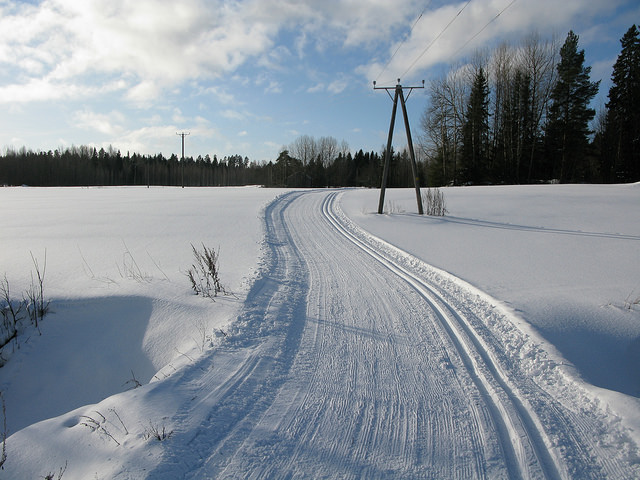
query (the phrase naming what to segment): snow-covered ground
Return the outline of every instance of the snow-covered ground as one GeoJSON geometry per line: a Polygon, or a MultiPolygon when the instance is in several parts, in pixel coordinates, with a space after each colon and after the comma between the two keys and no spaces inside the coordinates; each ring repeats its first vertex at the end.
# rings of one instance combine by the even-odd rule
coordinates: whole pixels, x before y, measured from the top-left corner
{"type": "Polygon", "coordinates": [[[292,192],[254,188],[196,189],[164,188],[0,189],[0,268],[18,297],[30,285],[34,257],[46,265],[45,293],[53,311],[42,321],[41,332],[23,337],[0,372],[9,432],[4,478],[36,478],[66,468],[63,478],[200,478],[249,474],[267,477],[285,473],[312,476],[495,476],[593,477],[637,474],[640,406],[640,307],[633,303],[640,297],[640,185],[491,187],[443,189],[449,213],[444,219],[415,215],[415,196],[411,190],[387,190],[394,214],[376,216],[378,190],[292,192]],[[208,300],[193,295],[185,273],[192,263],[191,244],[220,248],[221,281],[235,296],[208,300]],[[424,393],[435,377],[446,386],[439,396],[424,393]],[[434,309],[434,327],[422,326],[421,312],[434,309]],[[152,440],[155,430],[174,433],[163,441],[152,440]],[[475,408],[456,403],[466,393],[475,408]],[[381,323],[385,307],[392,323],[381,323]],[[370,296],[378,286],[386,295],[370,296]],[[134,377],[145,386],[132,389],[134,377]]]}
{"type": "Polygon", "coordinates": [[[376,210],[379,191],[349,193],[344,200],[345,211],[363,228],[435,266],[463,279],[508,305],[533,326],[571,362],[590,383],[635,396],[640,396],[640,251],[640,184],[625,185],[566,185],[510,186],[442,189],[449,213],[444,217],[418,216],[414,191],[390,190],[385,197],[390,206],[405,213],[380,216],[368,213],[376,210]]]}
{"type": "Polygon", "coordinates": [[[42,335],[24,339],[0,374],[8,411],[7,420],[10,433],[36,422],[100,400],[129,386],[133,376],[142,383],[148,383],[158,371],[202,343],[202,331],[211,334],[213,328],[222,328],[236,316],[240,299],[230,298],[215,303],[193,296],[186,274],[194,261],[191,244],[199,248],[203,244],[219,251],[221,276],[225,286],[240,297],[250,286],[258,264],[263,233],[260,214],[265,205],[282,191],[256,188],[202,189],[117,188],[0,188],[2,254],[0,258],[0,276],[5,275],[17,299],[29,287],[34,269],[31,253],[43,266],[46,258],[45,294],[51,301],[51,313],[41,325],[42,335]]]}

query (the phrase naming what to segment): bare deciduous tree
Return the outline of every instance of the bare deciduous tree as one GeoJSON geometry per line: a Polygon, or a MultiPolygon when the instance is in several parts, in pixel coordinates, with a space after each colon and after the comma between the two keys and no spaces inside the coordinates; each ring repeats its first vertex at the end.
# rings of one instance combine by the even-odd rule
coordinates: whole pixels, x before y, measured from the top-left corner
{"type": "Polygon", "coordinates": [[[421,124],[423,135],[420,142],[422,151],[426,154],[427,158],[437,159],[440,164],[440,175],[443,183],[457,183],[458,161],[462,138],[462,128],[464,121],[464,104],[468,87],[465,81],[466,73],[466,67],[460,67],[451,70],[448,74],[431,82],[428,87],[429,105],[422,117],[421,124]]]}
{"type": "Polygon", "coordinates": [[[317,143],[314,138],[308,135],[301,135],[289,146],[288,150],[291,156],[301,161],[304,166],[315,160],[318,154],[317,149],[317,143]]]}
{"type": "Polygon", "coordinates": [[[543,125],[550,100],[551,92],[555,84],[557,75],[555,66],[558,58],[559,42],[557,36],[549,40],[542,40],[536,31],[525,38],[520,49],[520,62],[525,72],[529,75],[531,83],[532,134],[533,140],[529,153],[529,160],[527,181],[531,181],[534,168],[537,141],[542,135],[541,126],[543,125]]]}

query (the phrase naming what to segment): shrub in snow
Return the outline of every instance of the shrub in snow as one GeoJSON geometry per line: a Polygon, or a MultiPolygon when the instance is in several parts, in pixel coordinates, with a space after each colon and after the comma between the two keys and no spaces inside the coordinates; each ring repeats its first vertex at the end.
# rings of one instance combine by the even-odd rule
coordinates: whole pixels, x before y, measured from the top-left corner
{"type": "Polygon", "coordinates": [[[403,213],[406,211],[400,206],[392,201],[387,201],[385,204],[385,211],[389,214],[396,214],[403,213]]]}
{"type": "Polygon", "coordinates": [[[150,282],[153,278],[142,270],[139,266],[137,262],[124,241],[123,240],[124,250],[122,261],[122,265],[116,264],[120,275],[123,278],[127,278],[132,279],[140,283],[145,282],[150,282]]]}
{"type": "Polygon", "coordinates": [[[55,480],[53,479],[61,480],[67,468],[67,463],[66,461],[64,467],[60,467],[59,471],[58,471],[57,475],[52,472],[51,472],[46,475],[42,477],[46,480],[55,480]]]}
{"type": "MultiPolygon", "coordinates": [[[[108,438],[112,440],[119,446],[122,444],[118,441],[107,427],[107,420],[105,416],[99,412],[95,411],[97,418],[90,416],[85,415],[81,415],[82,422],[80,424],[88,428],[93,432],[98,432],[104,435],[108,438]]],[[[111,422],[112,426],[114,424],[111,422]]]]}
{"type": "Polygon", "coordinates": [[[635,307],[639,305],[640,305],[640,295],[638,295],[634,300],[633,293],[632,291],[627,297],[625,301],[625,307],[627,310],[631,310],[635,307]]]}
{"type": "Polygon", "coordinates": [[[173,433],[173,430],[167,431],[164,425],[160,428],[159,426],[154,424],[150,422],[149,427],[145,431],[143,436],[145,440],[152,438],[158,441],[162,441],[167,439],[171,437],[173,433]]]}
{"type": "Polygon", "coordinates": [[[427,190],[422,192],[422,203],[426,206],[425,211],[426,214],[432,216],[444,216],[447,212],[443,193],[437,188],[432,189],[428,188],[427,190]]]}
{"type": "Polygon", "coordinates": [[[32,321],[37,329],[39,329],[39,323],[49,311],[49,301],[45,300],[44,295],[44,281],[46,270],[46,249],[42,271],[37,260],[31,253],[31,257],[34,264],[36,275],[31,274],[31,285],[25,294],[25,298],[24,299],[29,317],[32,321]]]}
{"type": "Polygon", "coordinates": [[[28,319],[39,332],[39,324],[49,311],[50,301],[45,299],[44,290],[44,284],[46,269],[46,250],[45,259],[42,268],[36,258],[31,254],[32,259],[35,269],[31,274],[31,284],[27,291],[23,293],[22,300],[18,301],[12,297],[9,281],[6,276],[0,281],[0,368],[8,359],[3,355],[9,353],[5,348],[13,342],[18,346],[18,334],[24,334],[29,327],[23,322],[28,319]]]}
{"type": "Polygon", "coordinates": [[[192,244],[192,248],[195,260],[194,265],[186,272],[196,295],[200,295],[214,299],[219,293],[226,294],[226,292],[220,281],[218,263],[219,257],[219,252],[207,247],[203,244],[201,252],[192,244]]]}
{"type": "Polygon", "coordinates": [[[4,278],[0,283],[0,314],[2,318],[2,322],[0,325],[0,350],[9,343],[17,338],[18,324],[23,318],[23,310],[24,304],[21,302],[16,302],[11,298],[10,287],[6,274],[4,278]]]}
{"type": "Polygon", "coordinates": [[[133,370],[131,370],[132,378],[128,380],[127,381],[123,386],[130,386],[131,389],[134,389],[142,386],[142,385],[135,376],[133,370]]]}

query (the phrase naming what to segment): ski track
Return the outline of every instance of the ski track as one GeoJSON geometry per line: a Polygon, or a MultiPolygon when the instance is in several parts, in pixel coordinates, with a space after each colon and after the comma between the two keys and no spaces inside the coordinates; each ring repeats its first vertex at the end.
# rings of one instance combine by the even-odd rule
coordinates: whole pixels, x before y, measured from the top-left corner
{"type": "Polygon", "coordinates": [[[459,478],[629,478],[633,471],[606,457],[607,450],[588,440],[600,423],[581,412],[572,411],[520,371],[505,351],[501,339],[486,325],[496,313],[474,293],[443,277],[418,260],[357,228],[339,209],[339,192],[325,190],[287,193],[265,208],[266,254],[262,272],[248,296],[244,309],[224,345],[182,375],[193,392],[171,423],[183,426],[161,464],[148,478],[459,478]]]}

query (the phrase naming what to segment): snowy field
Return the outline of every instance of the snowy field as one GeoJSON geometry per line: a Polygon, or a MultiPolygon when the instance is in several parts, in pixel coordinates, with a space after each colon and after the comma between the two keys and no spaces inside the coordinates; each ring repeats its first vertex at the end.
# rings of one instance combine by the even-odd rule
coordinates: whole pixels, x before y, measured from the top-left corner
{"type": "Polygon", "coordinates": [[[418,217],[414,191],[390,190],[386,196],[387,203],[403,213],[380,217],[369,213],[376,210],[379,191],[354,192],[347,195],[344,202],[345,211],[363,228],[433,265],[461,278],[506,304],[533,326],[571,362],[590,383],[638,397],[640,392],[640,246],[640,185],[581,185],[513,186],[443,189],[449,212],[445,217],[418,217]]]}
{"type": "Polygon", "coordinates": [[[51,310],[37,331],[28,331],[2,353],[9,360],[0,370],[8,428],[6,478],[35,478],[64,470],[64,478],[271,478],[284,475],[335,477],[473,477],[620,478],[639,474],[640,401],[640,185],[484,187],[443,189],[449,214],[441,218],[417,216],[413,190],[387,190],[391,214],[376,215],[378,190],[292,192],[257,188],[196,189],[164,188],[1,188],[0,270],[17,298],[30,286],[34,258],[46,266],[45,291],[51,310]],[[186,274],[193,260],[191,245],[219,248],[221,281],[233,295],[210,300],[193,295],[186,274]],[[440,397],[430,393],[436,380],[440,397]]]}

